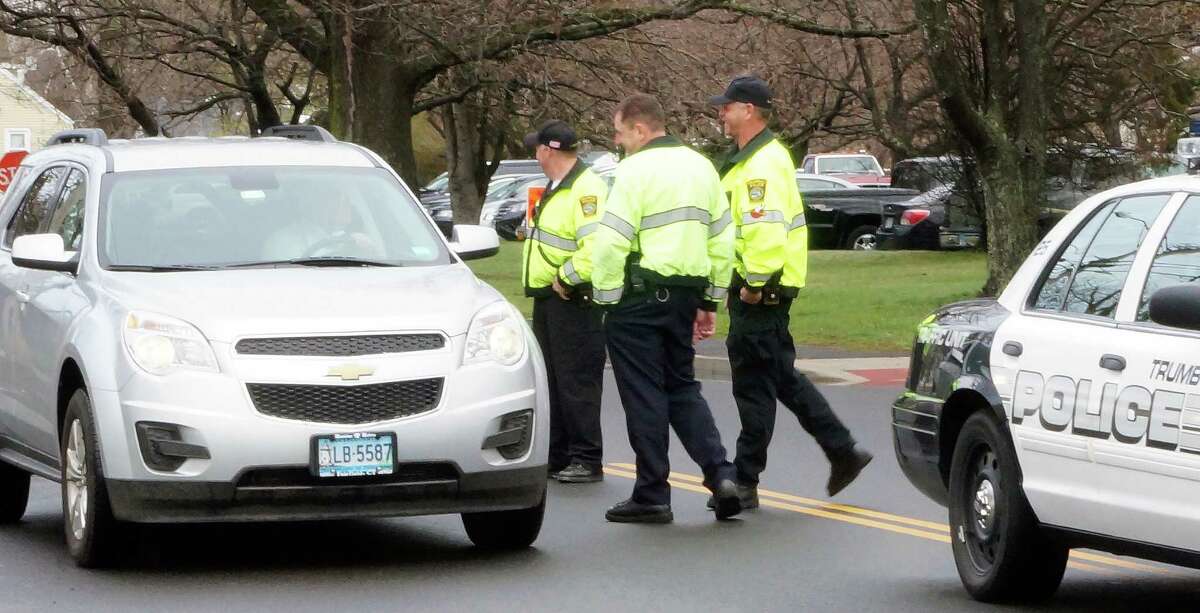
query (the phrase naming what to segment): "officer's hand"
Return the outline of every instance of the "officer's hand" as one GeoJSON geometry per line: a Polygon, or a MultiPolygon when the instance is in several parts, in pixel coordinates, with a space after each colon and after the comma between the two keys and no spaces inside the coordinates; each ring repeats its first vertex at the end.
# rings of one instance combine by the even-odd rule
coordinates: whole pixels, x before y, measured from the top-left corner
{"type": "Polygon", "coordinates": [[[557,276],[553,279],[553,289],[560,298],[565,301],[570,300],[570,290],[563,286],[557,276]]]}
{"type": "Polygon", "coordinates": [[[760,303],[763,295],[761,290],[752,290],[747,287],[742,287],[740,291],[740,297],[743,302],[754,305],[760,303]]]}
{"type": "Polygon", "coordinates": [[[716,313],[712,311],[707,311],[702,309],[698,309],[695,321],[694,330],[694,342],[710,338],[715,333],[716,323],[716,313]]]}

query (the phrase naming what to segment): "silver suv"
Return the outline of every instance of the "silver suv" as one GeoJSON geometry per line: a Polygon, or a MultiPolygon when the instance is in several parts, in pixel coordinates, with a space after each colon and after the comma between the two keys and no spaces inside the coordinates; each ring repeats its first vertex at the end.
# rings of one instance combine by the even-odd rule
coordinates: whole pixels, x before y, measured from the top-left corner
{"type": "Polygon", "coordinates": [[[542,358],[524,319],[495,289],[479,281],[461,260],[495,254],[499,241],[491,229],[460,225],[447,243],[397,175],[376,154],[313,127],[285,127],[264,138],[108,140],[99,129],[59,133],[47,148],[24,159],[0,213],[0,522],[18,522],[27,506],[30,474],[61,482],[66,539],[71,555],[84,567],[111,562],[127,522],[253,521],[461,513],[468,536],[479,546],[509,548],[529,546],[540,531],[545,499],[547,398],[542,358]]]}

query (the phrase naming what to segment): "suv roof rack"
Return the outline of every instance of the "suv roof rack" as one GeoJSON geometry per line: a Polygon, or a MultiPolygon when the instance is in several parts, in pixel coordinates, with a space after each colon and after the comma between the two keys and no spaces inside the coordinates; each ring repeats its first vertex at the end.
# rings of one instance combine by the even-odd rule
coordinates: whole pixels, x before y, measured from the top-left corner
{"type": "Polygon", "coordinates": [[[76,143],[97,146],[103,146],[108,144],[107,136],[104,130],[99,128],[85,128],[61,131],[51,136],[47,142],[47,146],[76,143]]]}
{"type": "Polygon", "coordinates": [[[322,127],[313,125],[281,125],[277,126],[273,126],[263,129],[260,136],[265,137],[281,137],[291,139],[333,143],[338,141],[335,137],[322,127]]]}

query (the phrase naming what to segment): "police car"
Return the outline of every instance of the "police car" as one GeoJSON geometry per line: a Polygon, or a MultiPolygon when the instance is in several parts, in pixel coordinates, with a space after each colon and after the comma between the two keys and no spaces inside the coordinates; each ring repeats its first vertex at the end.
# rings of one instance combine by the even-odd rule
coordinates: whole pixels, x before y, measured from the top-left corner
{"type": "Polygon", "coordinates": [[[1200,568],[1200,282],[1200,177],[1194,173],[1121,186],[1083,201],[1039,243],[998,299],[966,301],[941,308],[919,325],[906,390],[891,407],[895,450],[904,473],[919,490],[948,507],[953,553],[962,582],[971,596],[984,601],[1031,600],[1050,596],[1061,582],[1070,548],[1085,547],[1200,568]]]}

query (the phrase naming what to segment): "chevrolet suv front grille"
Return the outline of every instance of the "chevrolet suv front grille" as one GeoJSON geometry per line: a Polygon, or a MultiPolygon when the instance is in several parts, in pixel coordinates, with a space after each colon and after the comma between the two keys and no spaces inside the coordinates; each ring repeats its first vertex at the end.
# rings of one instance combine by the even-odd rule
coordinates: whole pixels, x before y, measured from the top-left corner
{"type": "Polygon", "coordinates": [[[443,387],[443,378],[425,379],[364,385],[342,386],[248,383],[247,387],[256,409],[261,414],[290,420],[337,424],[362,424],[413,416],[433,410],[439,403],[443,387]]]}

